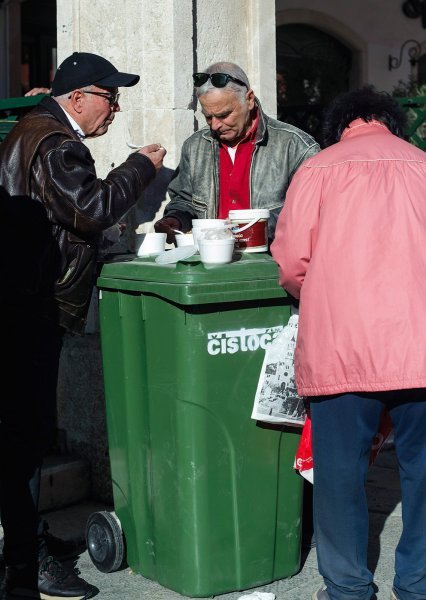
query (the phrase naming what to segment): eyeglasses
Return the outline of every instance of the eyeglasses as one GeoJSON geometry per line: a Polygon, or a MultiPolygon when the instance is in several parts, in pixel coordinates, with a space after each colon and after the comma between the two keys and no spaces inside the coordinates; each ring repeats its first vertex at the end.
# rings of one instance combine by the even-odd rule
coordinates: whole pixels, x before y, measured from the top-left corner
{"type": "Polygon", "coordinates": [[[226,73],[215,73],[211,74],[200,72],[202,73],[195,73],[192,75],[195,88],[203,85],[210,79],[214,87],[221,88],[225,87],[230,80],[248,89],[248,85],[241,80],[234,77],[226,73]]]}
{"type": "Polygon", "coordinates": [[[81,90],[83,93],[95,95],[103,97],[107,100],[110,106],[113,106],[118,103],[120,95],[120,93],[118,92],[106,93],[90,91],[85,90],[81,90]]]}

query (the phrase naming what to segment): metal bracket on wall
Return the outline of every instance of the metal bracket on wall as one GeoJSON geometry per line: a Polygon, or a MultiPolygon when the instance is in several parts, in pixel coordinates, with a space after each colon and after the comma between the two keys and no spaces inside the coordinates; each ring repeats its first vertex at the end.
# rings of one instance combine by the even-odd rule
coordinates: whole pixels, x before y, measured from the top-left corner
{"type": "Polygon", "coordinates": [[[402,59],[403,51],[407,45],[411,44],[411,47],[408,48],[409,62],[414,67],[422,55],[422,48],[420,43],[415,40],[411,39],[406,41],[402,44],[398,58],[391,55],[388,56],[388,64],[389,70],[396,69],[400,67],[402,59]]]}

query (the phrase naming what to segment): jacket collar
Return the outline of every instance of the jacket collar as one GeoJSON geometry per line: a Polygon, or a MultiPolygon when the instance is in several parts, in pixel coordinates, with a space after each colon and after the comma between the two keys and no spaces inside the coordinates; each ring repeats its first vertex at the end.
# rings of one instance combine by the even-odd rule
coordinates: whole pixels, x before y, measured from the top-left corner
{"type": "Polygon", "coordinates": [[[386,132],[391,133],[388,128],[385,124],[377,120],[372,120],[367,122],[360,118],[358,118],[351,122],[348,126],[343,132],[340,139],[341,140],[348,137],[353,137],[357,135],[361,135],[369,132],[376,131],[380,128],[385,130],[386,132]]]}
{"type": "Polygon", "coordinates": [[[75,132],[71,124],[66,115],[61,107],[53,98],[49,97],[45,97],[38,106],[49,112],[59,121],[66,126],[72,131],[75,132]]]}

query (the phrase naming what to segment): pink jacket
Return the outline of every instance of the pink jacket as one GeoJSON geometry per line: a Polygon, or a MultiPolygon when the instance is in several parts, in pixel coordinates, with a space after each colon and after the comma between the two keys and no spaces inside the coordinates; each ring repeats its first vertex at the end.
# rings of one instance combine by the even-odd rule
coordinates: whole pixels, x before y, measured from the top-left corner
{"type": "Polygon", "coordinates": [[[300,317],[295,362],[297,388],[301,395],[311,396],[360,391],[379,391],[426,387],[426,165],[424,152],[395,136],[382,124],[376,121],[368,123],[358,119],[345,130],[339,142],[305,161],[296,173],[288,190],[284,207],[280,214],[271,250],[280,270],[280,283],[288,292],[300,300],[300,317]]]}

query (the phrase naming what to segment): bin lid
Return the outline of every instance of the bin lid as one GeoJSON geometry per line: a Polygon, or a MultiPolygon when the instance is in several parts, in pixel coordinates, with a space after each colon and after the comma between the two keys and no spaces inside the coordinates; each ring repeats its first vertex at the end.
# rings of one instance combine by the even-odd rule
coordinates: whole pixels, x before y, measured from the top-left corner
{"type": "Polygon", "coordinates": [[[104,265],[96,285],[102,290],[116,290],[126,292],[150,293],[180,304],[195,304],[279,298],[285,298],[286,294],[279,284],[278,267],[270,255],[266,253],[247,253],[241,252],[230,264],[207,266],[202,263],[198,254],[176,263],[162,265],[156,263],[154,257],[135,258],[131,261],[108,263],[104,265]]]}

